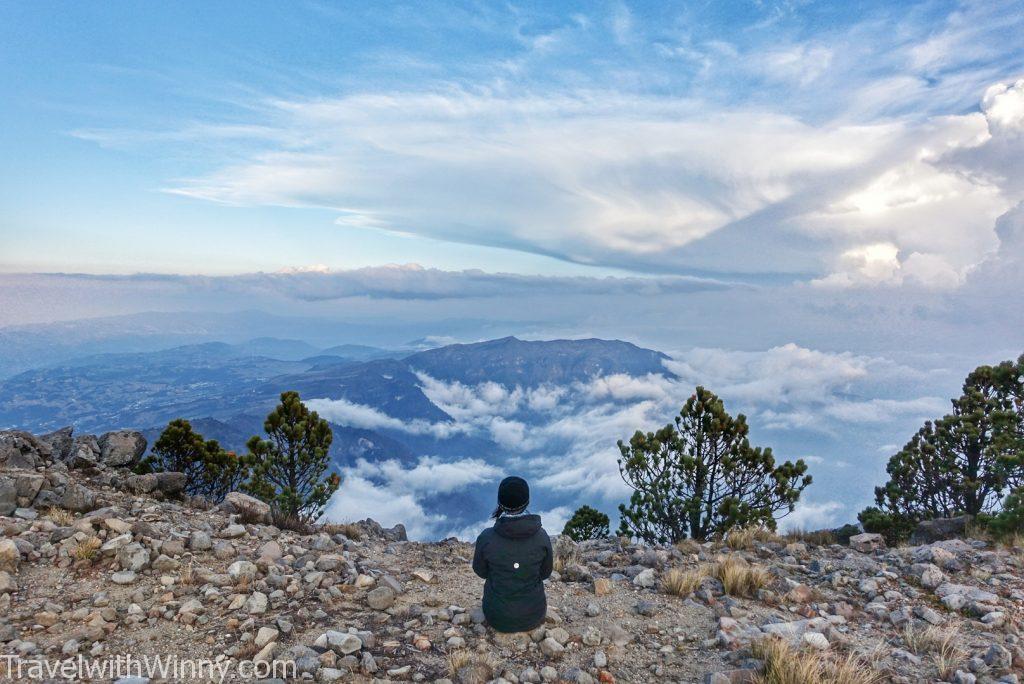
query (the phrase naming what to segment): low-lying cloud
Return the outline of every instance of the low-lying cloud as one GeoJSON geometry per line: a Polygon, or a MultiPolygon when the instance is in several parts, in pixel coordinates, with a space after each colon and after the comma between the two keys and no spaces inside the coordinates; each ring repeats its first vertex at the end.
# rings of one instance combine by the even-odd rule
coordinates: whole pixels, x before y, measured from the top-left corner
{"type": "MultiPolygon", "coordinates": [[[[462,459],[449,462],[430,456],[409,467],[394,460],[376,464],[360,461],[351,471],[358,492],[372,484],[382,496],[393,490],[397,503],[387,500],[385,511],[419,501],[424,496],[495,484],[506,467],[530,478],[544,499],[571,508],[582,503],[595,503],[610,511],[631,493],[618,472],[618,439],[627,440],[635,430],[654,430],[670,422],[699,383],[721,395],[729,412],[747,414],[755,444],[776,446],[777,458],[794,460],[804,455],[813,472],[834,473],[850,466],[850,461],[832,454],[827,458],[786,449],[794,435],[817,435],[816,440],[835,444],[843,455],[860,452],[861,444],[842,446],[846,436],[877,432],[901,439],[903,435],[891,433],[894,424],[913,426],[946,410],[949,401],[935,395],[912,395],[911,386],[928,386],[929,373],[882,357],[811,350],[791,343],[757,353],[700,348],[677,352],[664,364],[675,376],[655,374],[638,377],[616,374],[562,386],[508,387],[490,381],[474,385],[439,380],[420,372],[420,386],[429,399],[453,418],[452,423],[401,422],[373,409],[348,402],[312,401],[310,405],[339,424],[445,437],[456,433],[488,439],[495,444],[504,469],[482,460],[462,459]]],[[[850,500],[822,502],[812,496],[785,520],[788,527],[812,527],[828,524],[845,515],[851,519],[850,500]]],[[[450,520],[433,519],[422,524],[433,531],[467,534],[478,526],[460,528],[450,520]]],[[[863,473],[875,470],[883,457],[875,445],[869,461],[854,461],[863,473]]],[[[871,492],[867,482],[857,496],[864,500],[871,492]]],[[[823,488],[817,496],[831,494],[823,488]]]]}

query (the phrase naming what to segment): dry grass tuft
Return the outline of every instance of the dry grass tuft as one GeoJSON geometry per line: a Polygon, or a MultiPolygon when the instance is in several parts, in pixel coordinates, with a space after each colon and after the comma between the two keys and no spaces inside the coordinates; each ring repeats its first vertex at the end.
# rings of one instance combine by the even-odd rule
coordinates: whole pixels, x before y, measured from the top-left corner
{"type": "Polygon", "coordinates": [[[188,586],[195,584],[195,569],[194,558],[188,557],[186,562],[182,564],[179,574],[179,581],[181,585],[188,586]]]}
{"type": "Polygon", "coordinates": [[[746,527],[737,527],[730,530],[727,534],[725,540],[726,545],[735,550],[749,550],[753,548],[756,543],[765,543],[781,540],[773,530],[760,526],[750,526],[746,527]]]}
{"type": "Polygon", "coordinates": [[[350,523],[327,523],[322,526],[322,530],[329,535],[340,534],[353,541],[360,541],[362,538],[362,533],[360,529],[356,524],[350,523]]]}
{"type": "Polygon", "coordinates": [[[958,625],[948,627],[932,626],[922,629],[909,625],[903,630],[902,637],[904,642],[910,651],[918,655],[930,655],[942,679],[947,679],[953,675],[959,664],[963,662],[967,654],[960,644],[960,633],[958,625]]]}
{"type": "Polygon", "coordinates": [[[53,506],[48,509],[46,513],[46,517],[55,524],[62,527],[68,527],[74,522],[75,518],[74,514],[70,511],[59,507],[53,506]]]}
{"type": "Polygon", "coordinates": [[[72,555],[75,559],[85,561],[90,561],[94,559],[102,545],[102,541],[97,536],[90,536],[78,543],[72,551],[72,555]]]}
{"type": "Polygon", "coordinates": [[[758,590],[767,586],[772,582],[772,575],[763,567],[751,564],[741,557],[736,555],[727,555],[719,558],[711,567],[711,573],[722,583],[725,593],[732,596],[753,597],[758,590]]]}
{"type": "Polygon", "coordinates": [[[460,649],[450,652],[447,656],[447,662],[450,678],[460,684],[485,684],[493,678],[498,662],[491,654],[476,654],[464,649],[460,649]]]}
{"type": "Polygon", "coordinates": [[[831,530],[826,530],[808,531],[797,528],[789,531],[784,535],[784,539],[788,542],[800,542],[815,546],[828,546],[837,543],[835,536],[831,530]]]}
{"type": "Polygon", "coordinates": [[[464,649],[460,649],[449,652],[447,656],[447,660],[449,675],[453,677],[462,669],[473,662],[473,657],[471,653],[464,649]]]}
{"type": "Polygon", "coordinates": [[[682,597],[687,596],[696,591],[702,581],[710,575],[708,565],[702,565],[693,569],[685,570],[678,568],[671,569],[662,577],[661,586],[663,592],[668,594],[682,597]]]}
{"type": "Polygon", "coordinates": [[[675,546],[679,551],[685,555],[695,555],[700,553],[701,549],[700,543],[693,539],[688,538],[676,542],[675,546]]]}
{"type": "Polygon", "coordinates": [[[878,684],[883,681],[881,675],[862,659],[852,654],[840,659],[835,659],[831,655],[817,651],[799,650],[787,641],[779,638],[767,638],[754,643],[751,648],[754,656],[765,663],[765,670],[757,679],[758,684],[878,684]]]}

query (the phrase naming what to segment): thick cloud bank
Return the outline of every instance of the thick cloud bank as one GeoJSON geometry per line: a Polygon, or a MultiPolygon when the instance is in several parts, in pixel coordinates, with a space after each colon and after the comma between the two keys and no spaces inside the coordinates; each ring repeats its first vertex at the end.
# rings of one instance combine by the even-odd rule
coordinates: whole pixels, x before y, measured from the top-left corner
{"type": "Polygon", "coordinates": [[[697,348],[676,353],[665,365],[678,379],[655,373],[641,377],[610,375],[562,386],[508,387],[490,381],[475,385],[441,381],[420,373],[423,392],[455,421],[431,424],[414,421],[406,424],[372,409],[338,401],[316,400],[309,403],[336,423],[357,427],[390,429],[398,433],[430,434],[441,439],[457,433],[492,441],[497,452],[448,461],[426,456],[414,464],[357,462],[345,472],[346,480],[328,511],[333,519],[350,519],[369,515],[385,522],[406,522],[416,536],[459,535],[469,537],[481,528],[497,480],[512,472],[527,476],[535,486],[535,509],[555,511],[562,520],[582,503],[597,505],[615,516],[615,506],[630,494],[618,473],[616,440],[628,438],[636,429],[653,430],[669,422],[698,383],[717,391],[730,411],[748,415],[754,443],[774,447],[779,459],[806,458],[820,483],[809,489],[801,506],[784,524],[793,527],[817,527],[854,519],[855,506],[865,504],[887,452],[923,420],[941,414],[949,404],[941,395],[913,394],[934,386],[935,372],[913,368],[881,357],[823,352],[788,344],[757,353],[697,348]],[[427,502],[454,492],[474,492],[482,496],[480,510],[450,515],[427,502]],[[821,442],[822,453],[794,451],[794,443],[821,442]],[[840,491],[835,488],[835,477],[848,481],[840,491]]]}

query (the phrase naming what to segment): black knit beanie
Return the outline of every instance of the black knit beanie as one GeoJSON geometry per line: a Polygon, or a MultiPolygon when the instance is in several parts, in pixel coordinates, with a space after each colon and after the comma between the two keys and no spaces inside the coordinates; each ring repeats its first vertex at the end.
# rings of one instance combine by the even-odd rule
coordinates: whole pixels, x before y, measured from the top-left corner
{"type": "Polygon", "coordinates": [[[510,512],[514,512],[524,508],[529,504],[529,487],[526,481],[520,477],[512,476],[504,479],[500,484],[498,490],[498,502],[501,509],[510,512]]]}

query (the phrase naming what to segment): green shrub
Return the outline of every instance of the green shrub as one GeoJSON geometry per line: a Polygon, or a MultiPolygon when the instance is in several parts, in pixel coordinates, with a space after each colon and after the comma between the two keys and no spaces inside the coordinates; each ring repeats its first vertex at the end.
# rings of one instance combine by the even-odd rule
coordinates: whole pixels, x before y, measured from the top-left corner
{"type": "Polygon", "coordinates": [[[179,419],[170,421],[153,446],[151,454],[141,461],[136,471],[141,473],[156,472],[183,472],[186,476],[185,494],[200,496],[213,503],[218,503],[230,492],[239,489],[244,481],[248,478],[251,462],[248,456],[239,456],[222,448],[216,440],[205,440],[203,436],[194,430],[188,420],[179,419]]]}
{"type": "Polygon", "coordinates": [[[832,533],[837,543],[844,545],[849,545],[849,538],[861,533],[861,530],[858,526],[850,524],[846,524],[838,528],[835,528],[832,533]]]}
{"type": "Polygon", "coordinates": [[[609,516],[589,506],[585,505],[578,509],[564,526],[562,533],[577,542],[592,539],[601,539],[609,537],[609,516]]]}
{"type": "Polygon", "coordinates": [[[333,436],[330,425],[302,403],[297,392],[289,391],[281,394],[281,402],[267,417],[264,426],[268,439],[252,436],[247,443],[254,464],[251,478],[245,487],[248,492],[273,506],[275,518],[312,523],[320,517],[329,499],[340,485],[340,477],[333,473],[325,477],[330,464],[329,451],[333,436]]]}
{"type": "Polygon", "coordinates": [[[870,507],[865,509],[858,514],[858,519],[866,531],[883,535],[888,545],[897,546],[905,542],[913,531],[917,522],[907,517],[885,512],[875,507],[870,507]]]}
{"type": "Polygon", "coordinates": [[[618,461],[621,477],[634,490],[628,505],[619,505],[621,515],[620,534],[641,539],[650,544],[676,543],[688,537],[701,541],[724,534],[733,527],[761,526],[774,531],[776,514],[792,512],[803,489],[812,482],[803,460],[777,464],[770,448],[752,447],[748,440],[748,427],[744,415],[730,416],[717,395],[699,386],[674,421],[656,432],[636,432],[627,444],[618,443],[622,456],[618,461]]]}
{"type": "Polygon", "coordinates": [[[939,419],[927,422],[887,464],[888,483],[876,489],[876,504],[883,511],[898,517],[915,521],[963,514],[976,515],[996,512],[1006,494],[1024,486],[1024,376],[1024,354],[1015,361],[1006,361],[994,366],[979,366],[966,377],[960,397],[952,400],[952,411],[939,419]]]}
{"type": "Polygon", "coordinates": [[[1024,489],[1017,489],[1008,496],[1003,504],[1002,510],[988,521],[988,528],[995,538],[1002,540],[1009,539],[1024,534],[1024,489]]]}

